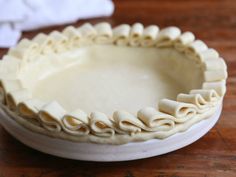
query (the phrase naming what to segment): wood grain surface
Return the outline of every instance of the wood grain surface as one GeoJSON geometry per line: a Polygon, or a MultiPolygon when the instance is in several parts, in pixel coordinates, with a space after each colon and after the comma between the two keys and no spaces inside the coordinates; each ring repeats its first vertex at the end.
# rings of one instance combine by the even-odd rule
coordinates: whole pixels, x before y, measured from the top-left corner
{"type": "MultiPolygon", "coordinates": [[[[157,24],[161,27],[172,25],[178,26],[184,31],[189,30],[195,33],[197,37],[206,42],[209,46],[219,51],[222,57],[226,60],[228,67],[229,77],[227,81],[227,93],[224,100],[224,106],[222,115],[216,126],[206,135],[196,142],[180,150],[156,157],[140,160],[126,162],[106,163],[100,163],[76,161],[59,158],[44,154],[27,147],[16,140],[0,126],[0,177],[47,177],[51,176],[70,177],[160,177],[202,177],[235,177],[236,175],[236,0],[200,0],[196,1],[190,0],[164,0],[160,1],[156,0],[115,0],[116,9],[114,15],[108,18],[102,18],[87,20],[92,23],[103,21],[108,21],[113,25],[117,25],[121,23],[127,23],[131,24],[138,21],[146,25],[157,24]]],[[[30,38],[39,32],[43,32],[47,33],[53,30],[61,30],[65,26],[58,26],[24,33],[24,37],[30,38]]],[[[85,21],[80,21],[72,25],[78,26],[85,21]]],[[[0,57],[7,51],[0,49],[0,57]]]]}

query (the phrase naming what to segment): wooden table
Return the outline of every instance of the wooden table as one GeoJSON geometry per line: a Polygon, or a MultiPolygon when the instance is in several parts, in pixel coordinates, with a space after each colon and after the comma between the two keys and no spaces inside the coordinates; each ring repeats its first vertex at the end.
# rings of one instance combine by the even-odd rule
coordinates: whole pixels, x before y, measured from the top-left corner
{"type": "MultiPolygon", "coordinates": [[[[225,58],[228,66],[229,77],[227,81],[228,86],[227,93],[224,100],[224,106],[222,115],[216,126],[206,135],[198,141],[184,148],[168,154],[157,157],[127,162],[105,163],[98,163],[68,160],[47,155],[36,151],[25,146],[16,140],[0,127],[0,177],[46,177],[50,176],[71,177],[109,177],[113,176],[130,177],[165,177],[210,176],[214,177],[218,176],[231,177],[236,176],[236,1],[232,0],[201,0],[195,1],[191,0],[187,1],[181,0],[177,1],[171,0],[162,1],[152,0],[147,1],[135,0],[115,0],[116,10],[113,17],[87,20],[93,23],[101,21],[107,21],[114,25],[122,23],[127,23],[131,24],[138,21],[146,25],[153,24],[157,24],[161,27],[172,25],[178,26],[184,31],[189,30],[195,33],[197,37],[205,41],[209,46],[218,50],[223,58],[225,58]]],[[[54,29],[61,30],[65,26],[59,26],[25,33],[24,36],[30,38],[39,32],[49,32],[54,29]]],[[[0,55],[4,54],[7,50],[0,50],[0,55]]],[[[81,21],[73,25],[77,26],[84,21],[81,21]]]]}

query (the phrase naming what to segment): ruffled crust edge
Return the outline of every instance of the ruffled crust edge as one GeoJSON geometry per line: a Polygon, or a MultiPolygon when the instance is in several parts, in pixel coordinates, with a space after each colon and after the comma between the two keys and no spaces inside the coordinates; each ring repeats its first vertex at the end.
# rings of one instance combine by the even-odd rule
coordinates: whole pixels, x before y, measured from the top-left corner
{"type": "Polygon", "coordinates": [[[221,103],[226,91],[227,67],[224,60],[220,58],[217,51],[208,47],[203,41],[196,39],[194,35],[190,32],[181,33],[180,29],[176,27],[169,27],[162,29],[155,25],[145,27],[140,23],[136,23],[131,26],[127,24],[119,25],[113,29],[109,23],[104,22],[94,25],[87,23],[77,28],[70,26],[64,29],[63,32],[54,31],[47,35],[40,33],[31,40],[25,39],[21,40],[17,46],[9,50],[0,62],[0,80],[0,100],[2,104],[12,112],[26,119],[34,119],[40,124],[36,124],[46,130],[55,133],[59,133],[63,132],[69,136],[78,136],[83,137],[92,135],[102,139],[126,136],[131,136],[133,139],[141,133],[158,133],[167,134],[181,124],[185,124],[199,116],[206,115],[203,119],[209,117],[207,113],[211,112],[221,103]],[[201,66],[204,77],[204,81],[201,89],[192,90],[187,94],[180,93],[175,100],[164,99],[159,101],[158,108],[144,108],[137,112],[137,116],[125,111],[119,111],[114,112],[113,116],[109,117],[102,113],[98,112],[93,112],[89,116],[81,110],[76,110],[70,113],[66,112],[62,106],[55,101],[48,103],[43,102],[35,98],[32,98],[31,94],[24,86],[18,78],[18,73],[29,63],[38,58],[37,56],[44,55],[51,53],[55,54],[60,53],[88,44],[117,45],[124,45],[134,47],[156,47],[161,48],[166,47],[170,47],[186,55],[189,59],[194,61],[201,66]]]}

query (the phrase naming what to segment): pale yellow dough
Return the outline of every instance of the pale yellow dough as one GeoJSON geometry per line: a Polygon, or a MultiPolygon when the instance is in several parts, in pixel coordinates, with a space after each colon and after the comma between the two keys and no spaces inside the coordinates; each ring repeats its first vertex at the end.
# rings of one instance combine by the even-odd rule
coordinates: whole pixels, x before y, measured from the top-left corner
{"type": "Polygon", "coordinates": [[[47,35],[40,33],[31,40],[25,39],[21,40],[17,46],[10,49],[0,62],[0,111],[4,111],[11,117],[25,127],[41,134],[73,141],[118,144],[127,143],[131,141],[142,141],[154,138],[161,139],[186,130],[194,124],[213,115],[216,110],[222,102],[226,89],[227,67],[224,61],[216,50],[208,48],[204,42],[198,39],[190,32],[182,32],[179,28],[172,26],[162,29],[155,25],[145,26],[139,22],[132,25],[122,24],[114,28],[105,22],[94,25],[87,23],[77,28],[72,26],[65,28],[62,32],[53,31],[47,35]]]}
{"type": "MultiPolygon", "coordinates": [[[[175,80],[171,74],[173,73],[166,69],[167,65],[166,60],[172,57],[164,56],[164,54],[170,52],[171,49],[163,49],[159,50],[155,48],[136,48],[112,46],[95,46],[76,50],[72,55],[75,57],[79,50],[84,50],[83,55],[79,54],[76,59],[81,61],[54,73],[54,70],[49,74],[40,79],[32,89],[34,97],[41,99],[45,101],[56,100],[69,112],[79,108],[89,113],[95,110],[103,112],[110,116],[117,110],[127,110],[134,114],[143,107],[148,106],[156,107],[159,100],[163,98],[175,99],[178,93],[184,93],[188,92],[188,86],[185,82],[187,78],[183,77],[181,81],[175,80]],[[169,75],[166,74],[168,71],[169,75]]],[[[182,62],[183,63],[189,62],[184,55],[180,54],[176,50],[175,55],[175,60],[179,60],[178,63],[182,62]]],[[[193,69],[193,73],[200,73],[199,69],[194,65],[189,69],[193,69]]]]}

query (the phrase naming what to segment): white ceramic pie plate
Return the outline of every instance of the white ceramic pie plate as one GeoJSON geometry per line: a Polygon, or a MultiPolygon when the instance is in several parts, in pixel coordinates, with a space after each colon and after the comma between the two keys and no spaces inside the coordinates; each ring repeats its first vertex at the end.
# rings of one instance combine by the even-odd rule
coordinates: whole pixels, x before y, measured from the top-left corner
{"type": "Polygon", "coordinates": [[[65,158],[80,160],[95,161],[123,161],[139,159],[155,156],[163,154],[179,149],[188,145],[194,142],[200,138],[208,132],[215,124],[219,118],[222,110],[222,105],[217,110],[215,114],[209,118],[198,123],[194,125],[186,131],[181,133],[178,133],[163,140],[155,139],[143,142],[135,142],[122,145],[107,145],[103,144],[83,143],[77,143],[69,141],[53,138],[33,132],[25,128],[13,120],[0,109],[0,115],[1,117],[0,122],[5,129],[13,136],[21,142],[26,145],[30,147],[45,153],[65,158]]]}

